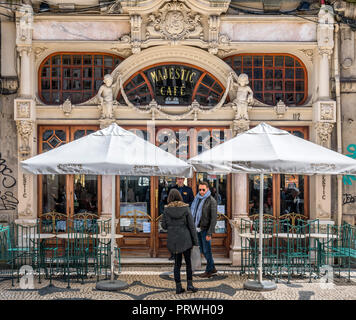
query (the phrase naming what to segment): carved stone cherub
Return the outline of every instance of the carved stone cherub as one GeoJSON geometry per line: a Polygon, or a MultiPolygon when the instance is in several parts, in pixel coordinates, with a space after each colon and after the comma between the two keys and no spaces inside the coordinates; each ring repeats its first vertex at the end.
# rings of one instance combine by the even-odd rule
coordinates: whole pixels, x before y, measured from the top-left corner
{"type": "MultiPolygon", "coordinates": [[[[113,89],[116,85],[116,83],[113,78],[111,74],[106,74],[103,81],[104,83],[99,89],[97,95],[99,99],[100,103],[99,107],[101,111],[101,119],[112,119],[113,117],[113,106],[114,104],[113,89]]],[[[118,76],[120,82],[121,79],[120,76],[118,76]]]]}
{"type": "Polygon", "coordinates": [[[248,82],[249,83],[247,74],[242,73],[237,77],[236,73],[232,72],[230,74],[231,78],[232,76],[232,81],[230,91],[230,98],[232,101],[232,107],[235,109],[236,113],[235,119],[242,119],[249,120],[248,111],[249,107],[253,104],[253,93],[252,89],[248,86],[248,82]]]}

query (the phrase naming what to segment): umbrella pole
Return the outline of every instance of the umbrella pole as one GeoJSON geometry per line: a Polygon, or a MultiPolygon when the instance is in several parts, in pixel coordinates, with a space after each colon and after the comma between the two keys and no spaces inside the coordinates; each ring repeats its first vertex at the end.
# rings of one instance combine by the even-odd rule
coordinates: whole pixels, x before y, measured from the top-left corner
{"type": "Polygon", "coordinates": [[[115,257],[114,253],[115,249],[115,236],[116,230],[115,226],[116,200],[116,176],[112,174],[112,206],[111,229],[111,276],[110,280],[106,280],[97,282],[96,287],[96,289],[106,291],[116,291],[120,290],[125,289],[129,286],[126,282],[119,280],[114,280],[114,257],[115,257]]]}
{"type": "Polygon", "coordinates": [[[114,255],[115,245],[115,220],[116,216],[115,212],[116,206],[115,207],[116,191],[116,186],[115,175],[113,175],[112,178],[112,209],[111,228],[111,281],[115,280],[114,279],[114,261],[115,253],[114,255]]]}
{"type": "Polygon", "coordinates": [[[263,249],[263,209],[264,187],[264,174],[260,174],[260,192],[259,215],[259,236],[258,259],[258,281],[249,281],[244,284],[244,289],[248,290],[257,291],[271,291],[277,288],[275,282],[271,281],[263,281],[262,277],[263,249]]]}
{"type": "Polygon", "coordinates": [[[261,284],[262,282],[262,269],[263,255],[262,251],[263,247],[263,211],[264,185],[264,174],[260,174],[260,193],[259,214],[259,238],[258,259],[258,280],[261,284]]]}

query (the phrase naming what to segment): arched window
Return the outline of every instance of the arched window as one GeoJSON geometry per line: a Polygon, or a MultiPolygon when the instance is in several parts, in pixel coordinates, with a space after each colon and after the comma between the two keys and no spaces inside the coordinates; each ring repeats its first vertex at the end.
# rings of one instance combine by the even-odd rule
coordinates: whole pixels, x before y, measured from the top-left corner
{"type": "Polygon", "coordinates": [[[104,53],[56,53],[47,57],[40,66],[39,71],[39,95],[43,102],[47,104],[53,104],[57,105],[63,103],[68,97],[73,104],[75,104],[83,102],[93,97],[97,92],[102,83],[104,75],[112,72],[123,59],[115,55],[104,53]]]}
{"type": "MultiPolygon", "coordinates": [[[[127,80],[124,85],[125,92],[129,100],[136,105],[147,105],[154,99],[160,105],[190,105],[195,99],[202,105],[212,106],[218,103],[224,92],[225,88],[214,76],[206,71],[195,66],[183,63],[175,63],[164,63],[151,66],[145,68],[136,73],[127,80]]],[[[119,94],[119,100],[123,101],[119,94]]]]}
{"type": "Polygon", "coordinates": [[[224,59],[238,75],[245,72],[249,78],[249,84],[254,93],[254,97],[258,100],[269,105],[276,105],[280,99],[287,105],[300,105],[304,103],[307,97],[307,73],[306,68],[302,62],[297,57],[287,54],[237,54],[239,55],[230,56],[224,59]]]}

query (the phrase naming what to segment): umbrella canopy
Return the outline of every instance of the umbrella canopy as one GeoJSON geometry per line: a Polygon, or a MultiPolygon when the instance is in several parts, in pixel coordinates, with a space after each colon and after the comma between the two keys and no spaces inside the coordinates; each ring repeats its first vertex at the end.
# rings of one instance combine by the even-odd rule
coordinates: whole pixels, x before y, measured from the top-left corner
{"type": "Polygon", "coordinates": [[[192,167],[182,160],[137,136],[133,133],[122,128],[115,123],[106,128],[64,145],[21,162],[22,167],[26,172],[34,174],[83,174],[106,175],[123,175],[140,176],[144,175],[155,176],[171,176],[192,177],[192,167]]]}
{"type": "Polygon", "coordinates": [[[275,128],[265,123],[261,123],[256,127],[238,135],[232,139],[188,160],[195,168],[199,172],[208,172],[217,174],[221,174],[234,172],[247,173],[278,173],[308,175],[317,174],[347,174],[356,175],[356,160],[301,138],[295,136],[286,131],[275,128]]]}

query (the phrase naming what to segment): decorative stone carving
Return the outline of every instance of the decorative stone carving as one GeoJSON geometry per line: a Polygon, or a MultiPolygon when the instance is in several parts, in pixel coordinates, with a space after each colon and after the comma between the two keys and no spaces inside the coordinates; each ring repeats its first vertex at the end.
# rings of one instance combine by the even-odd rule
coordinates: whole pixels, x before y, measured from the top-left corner
{"type": "Polygon", "coordinates": [[[317,122],[329,122],[333,123],[336,122],[336,102],[331,100],[327,101],[319,101],[313,104],[314,114],[315,112],[314,121],[317,122]]]}
{"type": "Polygon", "coordinates": [[[148,18],[148,24],[146,28],[146,39],[150,39],[154,38],[165,39],[175,41],[191,38],[200,39],[203,37],[203,28],[201,23],[199,14],[192,14],[190,9],[183,2],[176,0],[168,2],[160,9],[158,14],[150,14],[148,18]]]}
{"type": "Polygon", "coordinates": [[[18,120],[20,121],[16,121],[17,129],[18,134],[20,138],[19,149],[18,151],[21,159],[25,159],[29,156],[31,152],[31,148],[29,142],[30,135],[31,135],[33,131],[34,123],[33,121],[25,120],[18,120]]]}
{"type": "Polygon", "coordinates": [[[103,129],[108,127],[113,123],[115,123],[115,119],[99,119],[100,129],[103,129]]]}
{"type": "Polygon", "coordinates": [[[250,121],[245,119],[240,119],[238,120],[234,120],[233,123],[232,132],[233,130],[233,135],[236,136],[236,135],[246,131],[250,129],[249,128],[250,121]]]}
{"type": "Polygon", "coordinates": [[[219,109],[222,107],[226,99],[228,92],[229,94],[230,87],[232,80],[231,74],[228,79],[227,87],[221,99],[218,104],[212,107],[201,106],[197,101],[193,101],[191,105],[187,107],[187,111],[183,113],[178,115],[174,115],[166,112],[162,110],[163,106],[158,105],[156,101],[153,99],[149,105],[141,106],[136,106],[132,103],[129,100],[122,85],[122,81],[120,81],[120,85],[119,89],[121,92],[124,100],[128,107],[132,109],[141,113],[151,113],[153,121],[155,118],[155,113],[159,114],[164,117],[171,120],[180,120],[186,118],[192,114],[194,114],[194,119],[197,119],[198,112],[203,113],[210,113],[219,109]]]}
{"type": "Polygon", "coordinates": [[[218,42],[220,23],[220,17],[216,15],[212,15],[214,16],[210,16],[208,21],[209,25],[209,53],[213,54],[217,54],[218,50],[218,42]]]}
{"type": "MultiPolygon", "coordinates": [[[[116,83],[113,83],[113,78],[111,74],[106,74],[104,77],[104,83],[99,89],[97,96],[99,99],[100,103],[99,108],[101,112],[101,116],[100,119],[113,119],[113,106],[116,101],[116,99],[114,103],[113,90],[113,87],[115,87],[116,83]]],[[[121,79],[120,76],[119,79],[121,79]]]]}
{"type": "Polygon", "coordinates": [[[307,57],[308,57],[309,61],[313,61],[314,50],[312,49],[300,49],[299,51],[303,52],[307,57]]]}
{"type": "Polygon", "coordinates": [[[331,136],[332,131],[334,127],[334,123],[326,122],[317,122],[315,126],[316,131],[322,145],[327,146],[328,143],[331,136]]]}
{"type": "Polygon", "coordinates": [[[18,10],[18,19],[16,23],[17,28],[17,38],[16,40],[17,44],[24,43],[30,43],[32,42],[33,20],[33,11],[32,6],[28,4],[23,4],[18,10]]]}
{"type": "Polygon", "coordinates": [[[334,45],[334,40],[333,42],[334,34],[333,36],[334,28],[334,12],[332,7],[328,5],[322,5],[319,12],[318,17],[317,38],[319,53],[321,55],[327,54],[329,58],[330,58],[334,45]]]}
{"type": "Polygon", "coordinates": [[[284,117],[285,113],[287,112],[288,108],[282,100],[280,100],[274,108],[274,110],[277,115],[277,116],[279,119],[284,117]]]}
{"type": "Polygon", "coordinates": [[[142,19],[140,15],[135,15],[131,16],[131,43],[132,53],[136,54],[140,52],[141,50],[141,29],[142,19]]]}
{"type": "Polygon", "coordinates": [[[30,101],[16,101],[16,118],[30,118],[31,112],[31,105],[30,101]]]}
{"type": "Polygon", "coordinates": [[[60,105],[60,110],[61,108],[64,113],[64,115],[68,117],[68,115],[69,117],[72,111],[75,106],[73,105],[72,104],[68,97],[64,103],[60,105]]]}
{"type": "Polygon", "coordinates": [[[241,120],[239,119],[249,120],[248,110],[252,108],[253,100],[253,92],[248,85],[249,82],[247,74],[242,73],[237,77],[236,72],[231,72],[230,74],[233,80],[230,89],[229,96],[232,101],[231,105],[235,112],[235,120],[241,120]]]}
{"type": "Polygon", "coordinates": [[[49,48],[45,47],[37,47],[34,49],[35,59],[36,60],[40,59],[39,58],[42,54],[43,53],[49,48]]]}
{"type": "Polygon", "coordinates": [[[114,47],[110,49],[110,50],[114,51],[120,55],[121,56],[126,58],[127,57],[131,55],[132,54],[132,50],[127,48],[114,47]]]}
{"type": "Polygon", "coordinates": [[[34,120],[35,118],[34,109],[35,111],[34,105],[34,101],[30,99],[23,99],[19,98],[21,99],[15,99],[14,102],[14,119],[17,120],[34,120]]]}
{"type": "Polygon", "coordinates": [[[333,104],[325,103],[321,103],[320,106],[320,120],[331,121],[335,121],[336,116],[335,113],[334,106],[333,104]]]}

